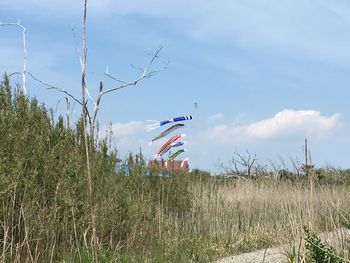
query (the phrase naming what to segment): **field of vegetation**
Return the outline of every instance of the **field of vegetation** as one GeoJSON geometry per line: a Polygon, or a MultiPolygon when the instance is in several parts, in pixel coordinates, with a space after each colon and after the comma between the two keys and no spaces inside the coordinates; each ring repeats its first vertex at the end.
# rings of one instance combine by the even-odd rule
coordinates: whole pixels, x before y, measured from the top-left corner
{"type": "Polygon", "coordinates": [[[322,246],[312,234],[350,226],[350,197],[349,193],[350,171],[323,168],[318,171],[313,188],[305,175],[271,178],[267,173],[257,174],[248,179],[237,179],[224,176],[213,177],[204,171],[196,170],[189,172],[172,172],[169,177],[160,177],[158,170],[152,170],[145,176],[145,161],[142,154],[130,155],[128,161],[131,173],[127,176],[121,171],[116,173],[114,166],[117,160],[117,151],[109,147],[108,138],[98,141],[90,146],[93,187],[92,203],[96,212],[96,233],[98,240],[97,259],[93,252],[92,232],[85,162],[85,150],[83,140],[81,120],[71,127],[67,127],[63,118],[54,119],[52,113],[41,104],[13,90],[6,76],[0,88],[0,262],[209,262],[222,257],[287,243],[291,249],[286,250],[286,258],[293,262],[300,262],[304,257],[310,262],[339,262],[349,260],[349,240],[341,240],[340,245],[332,249],[322,246]],[[305,238],[309,246],[300,247],[299,242],[305,238]],[[338,256],[328,258],[325,252],[338,256]]]}

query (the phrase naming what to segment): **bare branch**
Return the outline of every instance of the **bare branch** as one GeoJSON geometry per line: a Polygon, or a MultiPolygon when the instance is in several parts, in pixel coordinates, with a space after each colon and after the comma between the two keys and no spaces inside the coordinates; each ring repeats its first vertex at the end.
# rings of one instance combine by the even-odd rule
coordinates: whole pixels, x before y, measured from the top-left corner
{"type": "Polygon", "coordinates": [[[18,72],[14,72],[10,74],[9,73],[9,77],[12,77],[14,75],[21,75],[24,73],[18,72]]]}
{"type": "Polygon", "coordinates": [[[23,62],[23,68],[22,77],[23,87],[22,87],[25,94],[27,93],[26,88],[26,81],[27,63],[27,57],[26,38],[26,32],[27,28],[23,26],[20,22],[20,20],[19,19],[17,23],[0,23],[0,26],[16,26],[22,29],[23,48],[23,57],[24,55],[23,62]]]}
{"type": "Polygon", "coordinates": [[[269,159],[270,166],[272,169],[272,174],[275,179],[277,179],[279,177],[279,173],[281,169],[281,165],[270,160],[269,159]]]}
{"type": "Polygon", "coordinates": [[[100,103],[103,95],[103,84],[104,83],[100,82],[99,93],[98,93],[96,102],[94,111],[92,119],[90,117],[91,123],[91,130],[92,132],[90,133],[94,133],[94,131],[97,115],[99,108],[100,103]]]}
{"type": "Polygon", "coordinates": [[[89,98],[93,105],[94,105],[94,106],[96,110],[97,106],[93,99],[92,98],[92,97],[87,87],[86,88],[86,92],[89,98]]]}
{"type": "Polygon", "coordinates": [[[108,77],[117,82],[124,83],[122,84],[127,84],[128,82],[121,80],[118,79],[112,76],[108,73],[108,66],[106,72],[104,75],[108,77]]]}
{"type": "MultiPolygon", "coordinates": [[[[146,78],[148,78],[154,75],[160,71],[162,70],[154,71],[150,71],[149,73],[149,68],[158,57],[159,54],[162,49],[162,47],[158,48],[152,58],[143,70],[141,76],[134,80],[130,81],[125,81],[117,79],[112,76],[107,72],[106,71],[105,75],[118,82],[122,83],[123,84],[115,88],[107,89],[108,90],[102,92],[102,96],[103,95],[107,93],[122,89],[130,86],[135,85],[140,81],[146,78]]],[[[164,69],[166,68],[168,64],[164,67],[164,69]]]]}
{"type": "Polygon", "coordinates": [[[301,171],[302,171],[303,164],[301,164],[297,158],[293,158],[291,157],[289,158],[293,168],[295,174],[299,175],[297,176],[301,175],[301,171]]]}
{"type": "Polygon", "coordinates": [[[54,110],[55,114],[56,114],[58,110],[58,107],[61,101],[60,98],[56,104],[55,111],[54,110]]]}
{"type": "Polygon", "coordinates": [[[67,124],[67,128],[71,127],[70,126],[70,113],[71,115],[70,108],[70,102],[68,97],[65,97],[66,103],[66,110],[67,124]]]}
{"type": "Polygon", "coordinates": [[[156,70],[148,72],[147,77],[151,77],[164,70],[167,69],[167,68],[170,63],[170,61],[167,61],[164,67],[158,70],[156,70]]]}
{"type": "Polygon", "coordinates": [[[246,150],[246,156],[240,154],[236,152],[233,154],[239,158],[237,159],[234,157],[232,157],[232,162],[235,166],[236,171],[238,171],[237,166],[237,164],[239,164],[247,169],[247,175],[250,176],[252,175],[251,172],[253,169],[254,164],[257,160],[256,155],[255,153],[253,157],[247,149],[246,150]]]}
{"type": "Polygon", "coordinates": [[[234,166],[234,169],[237,175],[241,174],[240,173],[240,172],[238,168],[238,162],[233,156],[231,160],[231,161],[234,166]]]}
{"type": "Polygon", "coordinates": [[[157,49],[155,54],[152,58],[148,64],[145,68],[143,73],[144,77],[147,73],[149,68],[153,63],[156,58],[158,58],[158,55],[162,49],[162,46],[157,49]]]}
{"type": "Polygon", "coordinates": [[[83,105],[83,103],[79,100],[66,90],[59,87],[57,87],[47,83],[47,82],[41,80],[36,77],[29,72],[27,73],[35,80],[44,85],[48,87],[47,89],[52,90],[50,89],[54,89],[65,94],[81,105],[83,105]]]}
{"type": "Polygon", "coordinates": [[[74,29],[74,25],[72,23],[71,25],[71,29],[73,36],[73,37],[75,41],[75,51],[77,55],[80,62],[81,67],[82,65],[82,57],[80,52],[78,48],[76,47],[78,46],[76,34],[74,29]]]}
{"type": "Polygon", "coordinates": [[[143,72],[144,69],[140,67],[138,67],[132,64],[130,64],[131,68],[135,69],[139,71],[143,72]]]}

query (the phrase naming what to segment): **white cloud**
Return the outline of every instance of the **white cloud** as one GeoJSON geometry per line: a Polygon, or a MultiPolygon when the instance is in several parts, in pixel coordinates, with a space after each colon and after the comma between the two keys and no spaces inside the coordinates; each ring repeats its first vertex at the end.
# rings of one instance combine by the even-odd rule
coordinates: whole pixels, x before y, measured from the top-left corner
{"type": "Polygon", "coordinates": [[[152,158],[162,143],[163,142],[159,141],[155,142],[151,147],[149,144],[150,140],[154,137],[156,133],[148,133],[146,130],[147,123],[140,121],[130,121],[132,122],[120,123],[114,123],[108,127],[103,127],[100,132],[100,137],[103,137],[112,130],[112,146],[116,147],[120,158],[126,157],[130,152],[135,153],[139,152],[140,148],[146,159],[152,158]]]}
{"type": "Polygon", "coordinates": [[[222,120],[224,118],[224,114],[222,113],[219,113],[215,114],[209,117],[208,119],[209,121],[213,121],[222,120]]]}
{"type": "Polygon", "coordinates": [[[116,123],[112,124],[110,128],[112,131],[113,132],[113,136],[117,138],[122,138],[129,137],[133,136],[137,134],[145,131],[145,125],[143,122],[139,121],[130,121],[132,122],[122,123],[116,123]]]}
{"type": "Polygon", "coordinates": [[[150,154],[150,148],[148,144],[149,136],[150,136],[146,131],[146,124],[141,121],[130,121],[132,122],[120,123],[114,123],[108,127],[103,127],[100,132],[100,137],[104,137],[108,133],[112,132],[112,136],[111,136],[113,144],[118,151],[121,157],[126,156],[130,152],[138,152],[141,146],[143,154],[150,154]]]}
{"type": "Polygon", "coordinates": [[[311,110],[290,110],[286,109],[276,114],[271,118],[248,124],[239,124],[235,123],[215,126],[205,131],[205,136],[216,142],[228,143],[230,142],[234,143],[242,141],[261,140],[281,137],[306,136],[312,136],[318,138],[326,135],[337,127],[340,123],[340,114],[338,113],[328,116],[322,116],[319,111],[311,110]]]}

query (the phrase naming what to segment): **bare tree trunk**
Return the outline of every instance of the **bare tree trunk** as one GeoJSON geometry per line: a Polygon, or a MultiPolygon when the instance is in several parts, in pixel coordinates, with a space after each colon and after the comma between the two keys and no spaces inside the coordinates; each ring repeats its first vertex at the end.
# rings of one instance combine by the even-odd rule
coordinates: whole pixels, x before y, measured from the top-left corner
{"type": "Polygon", "coordinates": [[[66,103],[66,114],[67,122],[66,124],[67,128],[70,128],[70,113],[71,115],[70,110],[70,103],[68,97],[65,97],[66,103]]]}
{"type": "Polygon", "coordinates": [[[89,143],[86,127],[86,121],[88,112],[86,102],[86,85],[85,81],[86,59],[87,55],[86,40],[86,27],[87,5],[87,0],[84,0],[83,28],[82,31],[82,74],[81,78],[82,84],[82,95],[83,117],[83,126],[84,140],[86,159],[87,176],[88,190],[88,201],[90,209],[91,224],[92,230],[93,249],[94,261],[98,263],[98,258],[97,254],[98,244],[96,229],[96,224],[95,220],[96,216],[95,208],[93,200],[93,185],[91,171],[89,150],[89,146],[93,146],[89,143]]]}

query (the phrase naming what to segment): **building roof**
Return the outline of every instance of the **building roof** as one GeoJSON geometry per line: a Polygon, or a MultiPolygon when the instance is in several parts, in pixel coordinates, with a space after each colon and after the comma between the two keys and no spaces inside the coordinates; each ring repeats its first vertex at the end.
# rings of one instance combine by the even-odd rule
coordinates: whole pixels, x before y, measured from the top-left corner
{"type": "Polygon", "coordinates": [[[188,171],[189,169],[189,164],[187,160],[175,160],[171,161],[159,160],[149,160],[147,164],[147,168],[157,168],[161,170],[179,170],[188,171]]]}

